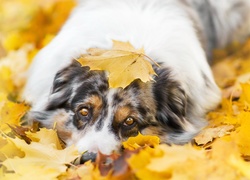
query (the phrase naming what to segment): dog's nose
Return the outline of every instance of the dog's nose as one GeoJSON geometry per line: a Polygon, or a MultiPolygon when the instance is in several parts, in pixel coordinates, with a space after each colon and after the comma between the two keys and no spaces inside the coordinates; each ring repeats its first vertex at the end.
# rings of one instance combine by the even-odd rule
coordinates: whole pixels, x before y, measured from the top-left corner
{"type": "Polygon", "coordinates": [[[87,152],[83,154],[81,158],[80,163],[82,164],[90,160],[93,162],[96,160],[97,153],[89,152],[87,152]]]}

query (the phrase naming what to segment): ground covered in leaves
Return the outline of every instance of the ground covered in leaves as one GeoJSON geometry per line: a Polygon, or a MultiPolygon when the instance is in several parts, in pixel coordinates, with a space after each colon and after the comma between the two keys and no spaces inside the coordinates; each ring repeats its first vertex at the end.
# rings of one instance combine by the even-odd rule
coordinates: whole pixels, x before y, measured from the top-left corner
{"type": "Polygon", "coordinates": [[[243,45],[234,44],[226,50],[219,50],[215,51],[216,60],[212,67],[217,82],[222,90],[223,98],[219,107],[207,115],[209,125],[195,138],[193,142],[184,146],[168,146],[163,144],[159,145],[159,138],[152,136],[139,136],[124,142],[125,152],[121,155],[114,154],[109,156],[99,154],[95,163],[88,162],[79,166],[79,155],[74,146],[64,148],[57,137],[56,130],[43,129],[37,130],[36,126],[30,127],[22,125],[22,121],[29,108],[20,98],[21,91],[25,81],[25,72],[35,54],[54,37],[67,17],[75,3],[70,0],[3,0],[0,7],[0,134],[0,179],[29,179],[33,176],[37,179],[169,179],[250,179],[250,59],[250,39],[243,45]]]}

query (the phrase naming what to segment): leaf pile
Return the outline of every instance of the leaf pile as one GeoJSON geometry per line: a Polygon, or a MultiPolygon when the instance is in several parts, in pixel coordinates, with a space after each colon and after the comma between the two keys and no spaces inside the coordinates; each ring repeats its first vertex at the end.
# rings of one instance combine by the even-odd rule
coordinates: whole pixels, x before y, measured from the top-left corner
{"type": "MultiPolygon", "coordinates": [[[[25,81],[24,74],[36,52],[53,38],[68,15],[75,2],[71,0],[39,0],[35,1],[29,0],[4,0],[0,7],[0,24],[8,24],[8,26],[0,26],[0,133],[0,179],[29,179],[34,177],[38,179],[138,179],[241,179],[250,179],[250,46],[250,39],[243,45],[231,48],[237,52],[227,54],[228,51],[222,50],[215,52],[223,56],[212,67],[215,78],[223,93],[223,98],[219,107],[207,114],[209,125],[194,139],[193,143],[182,146],[159,144],[159,138],[152,136],[142,136],[132,137],[122,144],[126,148],[122,154],[112,154],[108,156],[99,153],[95,162],[77,163],[81,154],[73,147],[64,148],[57,136],[56,130],[43,128],[39,129],[35,126],[31,127],[24,123],[25,115],[29,109],[28,105],[21,101],[19,97],[22,88],[25,81]]],[[[143,56],[142,50],[135,50],[130,44],[115,42],[113,50],[90,49],[87,54],[81,60],[82,65],[88,65],[92,60],[93,56],[101,61],[103,67],[107,65],[111,55],[114,59],[123,52],[123,58],[131,57],[136,59],[143,56]],[[109,58],[102,58],[108,56],[109,58]]],[[[118,78],[114,80],[113,87],[119,86],[123,87],[130,83],[133,79],[145,77],[148,81],[153,72],[146,68],[147,72],[143,77],[133,76],[123,86],[119,83],[126,80],[118,78]]],[[[111,80],[114,67],[105,67],[111,80]]],[[[90,65],[93,69],[101,68],[90,65]]],[[[129,68],[130,72],[134,70],[129,68]]]]}

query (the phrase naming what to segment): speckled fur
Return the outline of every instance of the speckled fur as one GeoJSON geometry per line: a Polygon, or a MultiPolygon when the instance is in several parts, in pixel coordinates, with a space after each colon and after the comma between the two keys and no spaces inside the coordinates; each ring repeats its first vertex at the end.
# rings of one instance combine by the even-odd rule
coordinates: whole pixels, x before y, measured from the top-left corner
{"type": "Polygon", "coordinates": [[[190,141],[206,124],[204,117],[206,112],[216,107],[220,99],[220,91],[215,82],[206,57],[211,57],[211,49],[224,46],[231,41],[237,39],[241,40],[248,35],[249,23],[248,19],[249,9],[249,0],[121,0],[82,0],[72,13],[70,17],[56,37],[44,48],[36,56],[29,71],[29,77],[24,92],[24,99],[32,104],[32,109],[29,116],[31,121],[39,121],[43,127],[51,127],[55,125],[62,140],[68,145],[75,144],[81,152],[86,151],[95,152],[100,151],[105,154],[109,154],[113,151],[119,151],[121,147],[121,142],[138,133],[159,135],[162,143],[174,144],[182,144],[190,141]],[[144,48],[145,54],[159,63],[161,67],[154,67],[157,74],[154,78],[155,82],[143,83],[137,79],[125,89],[119,88],[115,89],[109,88],[107,73],[103,71],[89,71],[89,67],[82,67],[73,60],[86,52],[87,48],[97,48],[110,49],[112,45],[112,39],[120,41],[128,41],[136,48],[144,48]],[[87,108],[89,113],[85,118],[78,113],[81,108],[87,108]],[[124,121],[131,116],[135,122],[130,126],[125,126],[124,121]]]}

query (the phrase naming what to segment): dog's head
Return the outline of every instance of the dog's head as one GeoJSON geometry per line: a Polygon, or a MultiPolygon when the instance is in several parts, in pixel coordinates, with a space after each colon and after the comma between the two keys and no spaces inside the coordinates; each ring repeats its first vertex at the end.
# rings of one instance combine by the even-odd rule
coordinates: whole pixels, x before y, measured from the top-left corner
{"type": "Polygon", "coordinates": [[[139,132],[145,134],[157,135],[161,138],[161,142],[182,144],[190,140],[197,130],[189,121],[187,114],[188,113],[187,106],[189,102],[188,98],[178,82],[174,81],[171,77],[169,70],[164,68],[155,68],[157,75],[154,82],[144,83],[137,79],[124,89],[120,88],[109,88],[108,77],[104,71],[92,71],[87,67],[82,67],[78,62],[74,62],[69,66],[59,71],[55,77],[52,90],[46,107],[41,111],[31,112],[30,119],[40,122],[41,125],[49,128],[56,127],[58,134],[62,141],[68,145],[75,144],[81,152],[87,151],[92,152],[100,151],[105,154],[109,154],[113,151],[119,151],[123,141],[132,136],[136,136],[139,132]]]}

